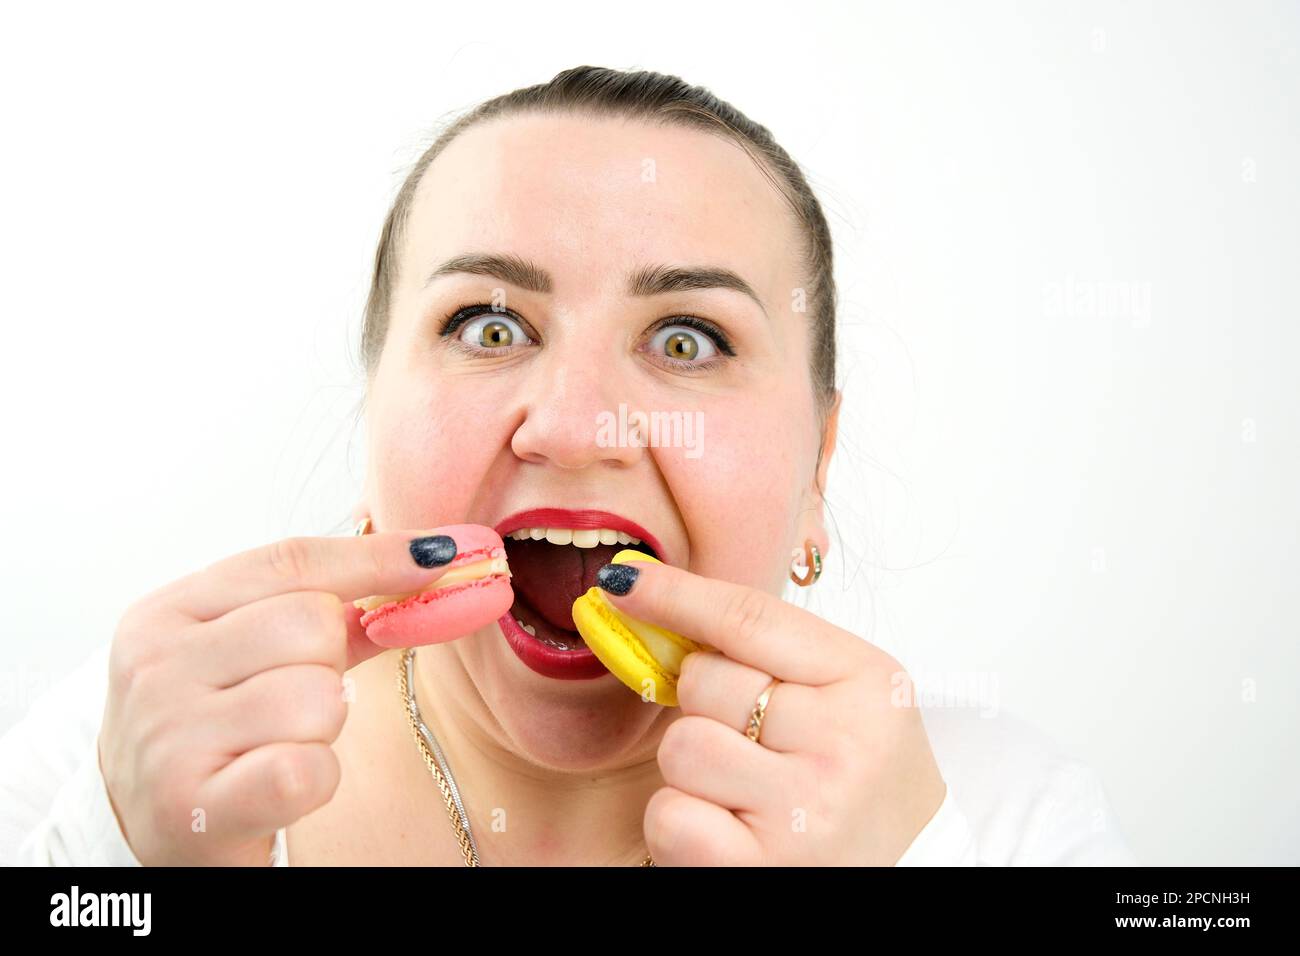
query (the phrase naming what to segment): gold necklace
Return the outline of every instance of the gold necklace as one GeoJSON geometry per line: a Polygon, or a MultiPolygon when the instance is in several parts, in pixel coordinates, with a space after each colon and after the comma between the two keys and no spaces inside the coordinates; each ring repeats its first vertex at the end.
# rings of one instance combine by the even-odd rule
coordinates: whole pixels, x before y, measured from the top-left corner
{"type": "MultiPolygon", "coordinates": [[[[477,847],[463,803],[446,758],[426,723],[422,720],[414,695],[413,687],[414,683],[413,665],[415,648],[406,648],[398,659],[398,686],[403,699],[409,724],[424,761],[440,790],[467,866],[479,866],[477,847]]],[[[647,854],[640,867],[656,867],[652,856],[647,854]]]]}

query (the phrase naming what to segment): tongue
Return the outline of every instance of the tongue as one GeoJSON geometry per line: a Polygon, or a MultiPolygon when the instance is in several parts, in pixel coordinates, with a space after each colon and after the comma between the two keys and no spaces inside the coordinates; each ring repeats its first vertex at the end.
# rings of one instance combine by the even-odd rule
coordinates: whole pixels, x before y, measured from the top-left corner
{"type": "Polygon", "coordinates": [[[601,545],[591,548],[582,548],[566,545],[553,545],[545,541],[507,539],[506,543],[513,588],[551,625],[562,630],[574,631],[571,609],[574,601],[594,584],[597,571],[626,545],[601,545]]]}

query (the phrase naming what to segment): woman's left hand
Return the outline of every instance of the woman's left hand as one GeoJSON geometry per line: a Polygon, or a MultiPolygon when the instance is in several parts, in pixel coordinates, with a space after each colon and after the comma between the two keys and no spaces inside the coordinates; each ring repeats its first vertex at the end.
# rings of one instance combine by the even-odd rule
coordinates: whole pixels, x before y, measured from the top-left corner
{"type": "Polygon", "coordinates": [[[894,865],[938,809],[947,793],[904,670],[896,660],[863,639],[764,591],[696,575],[670,565],[630,562],[640,572],[627,596],[606,595],[609,601],[632,616],[674,631],[714,649],[685,656],[676,690],[682,714],[666,729],[656,756],[666,783],[647,803],[643,824],[647,845],[658,866],[770,865],[781,866],[894,865]],[[780,680],[768,700],[758,743],[745,735],[753,705],[774,676],[780,680]]]}

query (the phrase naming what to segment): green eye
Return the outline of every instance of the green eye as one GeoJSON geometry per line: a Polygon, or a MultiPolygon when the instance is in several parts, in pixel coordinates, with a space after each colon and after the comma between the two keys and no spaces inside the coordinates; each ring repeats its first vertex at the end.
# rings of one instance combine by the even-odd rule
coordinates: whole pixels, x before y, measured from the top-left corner
{"type": "Polygon", "coordinates": [[[531,341],[518,323],[510,317],[495,315],[486,315],[465,324],[462,330],[460,338],[462,342],[473,347],[491,350],[501,349],[517,344],[527,344],[531,341]]]}
{"type": "Polygon", "coordinates": [[[665,353],[671,357],[688,360],[694,358],[698,351],[698,346],[693,337],[683,332],[677,332],[667,338],[665,342],[665,353]]]}
{"type": "Polygon", "coordinates": [[[659,330],[651,341],[651,349],[671,359],[687,362],[709,359],[717,353],[713,343],[706,335],[681,325],[672,325],[659,330]]]}

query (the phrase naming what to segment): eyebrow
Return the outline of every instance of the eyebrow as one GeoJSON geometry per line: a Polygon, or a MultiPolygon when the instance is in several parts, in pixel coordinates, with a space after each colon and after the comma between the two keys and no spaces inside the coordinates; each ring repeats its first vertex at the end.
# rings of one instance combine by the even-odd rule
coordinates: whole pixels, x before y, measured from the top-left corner
{"type": "MultiPolygon", "coordinates": [[[[720,288],[740,292],[753,300],[766,315],[767,310],[752,286],[732,270],[715,266],[687,267],[656,265],[637,268],[629,274],[626,289],[628,296],[645,297],[676,292],[720,288]]],[[[434,269],[425,281],[426,288],[436,280],[447,275],[462,274],[489,276],[535,293],[548,294],[553,290],[554,281],[547,271],[534,263],[515,255],[506,255],[475,253],[453,257],[434,269]]]]}

